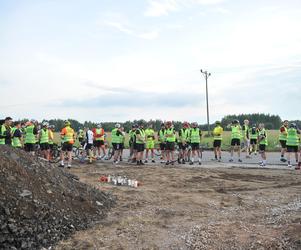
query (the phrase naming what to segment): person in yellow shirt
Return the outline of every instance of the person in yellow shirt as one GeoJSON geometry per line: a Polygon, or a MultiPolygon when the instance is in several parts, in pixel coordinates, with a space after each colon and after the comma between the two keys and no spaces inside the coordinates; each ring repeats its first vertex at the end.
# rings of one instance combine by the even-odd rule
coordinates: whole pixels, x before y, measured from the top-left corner
{"type": "Polygon", "coordinates": [[[53,157],[54,139],[54,136],[55,126],[53,125],[49,125],[48,127],[49,139],[49,144],[50,153],[49,155],[51,161],[53,157]]]}
{"type": "Polygon", "coordinates": [[[219,163],[221,160],[221,147],[222,139],[223,129],[220,121],[216,121],[215,125],[216,125],[213,131],[214,140],[213,143],[214,150],[215,160],[218,160],[219,163]]]}
{"type": "Polygon", "coordinates": [[[148,158],[149,152],[150,150],[151,155],[151,159],[152,163],[155,163],[154,157],[155,139],[155,132],[152,124],[149,124],[147,129],[145,130],[146,142],[146,150],[145,161],[143,162],[147,163],[148,162],[148,158]]]}
{"type": "Polygon", "coordinates": [[[71,128],[71,124],[69,121],[65,121],[65,126],[61,131],[61,138],[63,143],[62,147],[61,156],[61,162],[60,167],[64,167],[64,153],[67,152],[68,156],[68,168],[71,168],[72,158],[72,150],[75,139],[75,133],[73,129],[71,128]]]}

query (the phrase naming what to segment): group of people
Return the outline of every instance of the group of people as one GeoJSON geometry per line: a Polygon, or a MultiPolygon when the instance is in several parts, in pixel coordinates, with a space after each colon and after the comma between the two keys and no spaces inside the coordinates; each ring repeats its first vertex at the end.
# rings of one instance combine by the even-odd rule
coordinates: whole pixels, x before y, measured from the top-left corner
{"type": "MultiPolygon", "coordinates": [[[[145,129],[143,123],[133,125],[131,130],[128,132],[129,138],[130,157],[129,161],[135,162],[138,165],[143,165],[149,161],[155,162],[155,149],[160,150],[161,154],[161,162],[167,165],[173,165],[176,161],[184,165],[189,158],[189,164],[202,163],[202,151],[200,146],[202,139],[202,132],[196,122],[191,123],[183,122],[182,127],[179,131],[175,130],[171,120],[161,124],[161,129],[156,133],[151,123],[145,129]],[[176,145],[179,147],[179,155],[176,160],[174,152],[176,145]]],[[[51,160],[51,150],[54,144],[54,126],[44,122],[40,125],[37,121],[33,120],[24,123],[18,122],[13,122],[12,117],[7,117],[4,122],[0,127],[0,144],[6,144],[18,148],[24,147],[25,151],[35,154],[35,145],[38,143],[45,159],[51,160]]],[[[96,158],[100,159],[106,157],[106,134],[100,123],[94,128],[90,128],[80,129],[76,134],[69,121],[66,121],[60,133],[62,146],[60,167],[65,167],[65,152],[68,156],[67,167],[71,168],[72,158],[72,149],[76,139],[87,150],[89,159],[96,158]]],[[[241,151],[246,152],[246,157],[249,158],[258,151],[262,159],[260,163],[261,166],[266,166],[266,148],[268,144],[268,135],[263,123],[257,125],[249,126],[249,121],[245,120],[242,127],[237,119],[227,126],[231,131],[231,137],[230,162],[234,162],[234,153],[236,150],[238,157],[238,162],[242,162],[241,155],[241,151]]],[[[281,127],[279,133],[279,142],[281,146],[281,156],[280,160],[288,163],[288,167],[292,167],[291,154],[295,155],[295,168],[300,170],[301,162],[301,152],[299,157],[298,155],[300,140],[299,136],[300,132],[295,123],[289,123],[286,119],[281,127]]],[[[126,134],[123,127],[117,123],[111,133],[111,143],[114,150],[113,163],[117,164],[122,158],[126,134]]],[[[214,160],[221,161],[222,153],[221,149],[224,129],[218,120],[212,132],[213,138],[214,160]]]]}

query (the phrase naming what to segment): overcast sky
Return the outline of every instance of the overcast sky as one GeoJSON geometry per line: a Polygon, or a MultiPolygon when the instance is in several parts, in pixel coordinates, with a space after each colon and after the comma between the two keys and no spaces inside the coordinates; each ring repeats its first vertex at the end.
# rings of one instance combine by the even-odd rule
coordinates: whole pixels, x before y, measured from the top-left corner
{"type": "Polygon", "coordinates": [[[14,119],[23,118],[47,119],[56,118],[101,121],[120,121],[139,119],[187,120],[206,123],[205,80],[199,69],[206,69],[213,74],[209,79],[209,92],[210,118],[212,122],[228,114],[250,113],[259,112],[278,114],[284,119],[301,119],[301,0],[295,0],[132,0],[0,0],[0,105],[1,109],[0,116],[11,115],[14,119]]]}

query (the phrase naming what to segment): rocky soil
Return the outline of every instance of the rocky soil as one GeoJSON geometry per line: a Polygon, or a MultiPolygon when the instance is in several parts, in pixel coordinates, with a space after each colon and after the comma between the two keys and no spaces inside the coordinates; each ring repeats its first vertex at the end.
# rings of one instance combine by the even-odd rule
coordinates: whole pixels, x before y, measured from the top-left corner
{"type": "Polygon", "coordinates": [[[68,238],[74,231],[86,229],[100,222],[115,203],[115,197],[108,193],[100,191],[86,184],[79,182],[78,177],[61,169],[53,165],[38,159],[20,150],[13,149],[6,146],[0,146],[0,249],[39,249],[46,247],[52,246],[60,240],[68,238]]]}

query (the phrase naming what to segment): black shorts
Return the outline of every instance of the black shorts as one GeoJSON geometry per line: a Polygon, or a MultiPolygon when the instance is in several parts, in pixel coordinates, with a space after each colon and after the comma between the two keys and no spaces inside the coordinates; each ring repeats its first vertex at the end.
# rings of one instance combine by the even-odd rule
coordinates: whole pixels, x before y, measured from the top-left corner
{"type": "Polygon", "coordinates": [[[231,142],[231,146],[240,146],[240,139],[235,138],[237,139],[232,139],[231,142]]]}
{"type": "Polygon", "coordinates": [[[123,150],[124,148],[124,143],[120,143],[120,149],[123,150]]]}
{"type": "Polygon", "coordinates": [[[24,146],[25,151],[28,152],[33,152],[35,149],[35,144],[33,143],[25,143],[24,146]]]}
{"type": "Polygon", "coordinates": [[[47,143],[41,143],[40,145],[40,149],[43,150],[48,150],[49,148],[49,144],[47,143]]]}
{"type": "Polygon", "coordinates": [[[137,152],[143,152],[145,148],[145,145],[144,144],[136,143],[136,148],[137,152]]]}
{"type": "Polygon", "coordinates": [[[66,142],[64,142],[62,147],[62,151],[67,152],[65,151],[71,152],[73,147],[73,144],[66,142]]]}
{"type": "Polygon", "coordinates": [[[93,144],[92,143],[88,143],[86,144],[85,145],[85,150],[91,150],[93,146],[93,144]]]}
{"type": "Polygon", "coordinates": [[[284,140],[279,140],[280,144],[282,148],[286,148],[287,146],[286,145],[286,141],[284,140]]]}
{"type": "Polygon", "coordinates": [[[178,145],[181,150],[186,150],[188,148],[188,144],[180,143],[178,145]]]}
{"type": "Polygon", "coordinates": [[[200,143],[191,143],[191,146],[192,150],[199,150],[200,148],[200,143]]]}
{"type": "Polygon", "coordinates": [[[259,151],[265,151],[266,149],[266,145],[264,144],[259,144],[259,151]]]}
{"type": "Polygon", "coordinates": [[[49,149],[52,150],[53,150],[54,146],[54,144],[49,144],[49,149]]]}
{"type": "Polygon", "coordinates": [[[166,148],[166,143],[160,143],[160,150],[165,150],[166,148]]]}
{"type": "Polygon", "coordinates": [[[104,140],[95,140],[93,143],[94,147],[100,147],[104,145],[104,140]]]}
{"type": "Polygon", "coordinates": [[[116,150],[121,150],[121,143],[112,143],[113,149],[116,150]]]}
{"type": "Polygon", "coordinates": [[[257,139],[250,139],[250,145],[256,145],[257,143],[257,139]]]}
{"type": "Polygon", "coordinates": [[[214,140],[213,145],[213,147],[221,147],[221,142],[223,141],[219,140],[214,140]]]}
{"type": "Polygon", "coordinates": [[[173,151],[174,151],[175,147],[175,142],[166,142],[166,150],[173,151]]]}
{"type": "Polygon", "coordinates": [[[287,146],[287,152],[293,152],[297,153],[298,151],[298,146],[287,146]]]}

